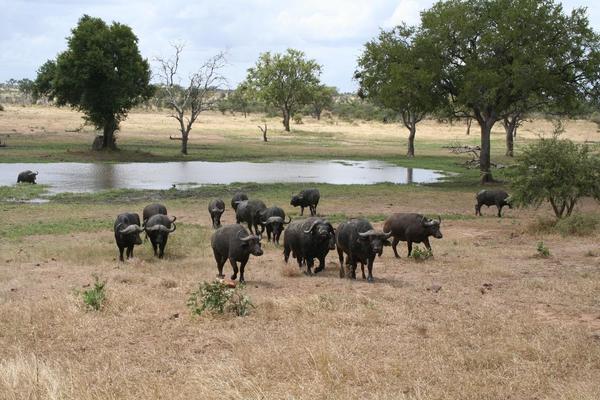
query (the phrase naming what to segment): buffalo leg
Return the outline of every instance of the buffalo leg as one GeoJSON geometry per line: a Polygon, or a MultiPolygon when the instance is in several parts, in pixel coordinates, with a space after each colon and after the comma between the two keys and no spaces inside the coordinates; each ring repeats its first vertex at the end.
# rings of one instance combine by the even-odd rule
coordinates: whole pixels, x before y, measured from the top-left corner
{"type": "Polygon", "coordinates": [[[289,254],[290,256],[291,249],[288,244],[284,242],[284,259],[285,263],[287,263],[289,259],[289,254]]]}
{"type": "Polygon", "coordinates": [[[423,242],[425,246],[429,252],[432,252],[432,249],[428,238],[425,238],[425,240],[423,242]]]}
{"type": "Polygon", "coordinates": [[[229,259],[233,270],[233,274],[231,275],[231,279],[234,280],[236,280],[237,279],[238,269],[236,261],[232,258],[229,259]]]}
{"type": "MultiPolygon", "coordinates": [[[[272,230],[270,226],[268,226],[266,227],[267,235],[267,241],[270,242],[271,240],[271,236],[272,230]]],[[[273,237],[273,242],[274,240],[274,235],[273,237]]]]}
{"type": "Polygon", "coordinates": [[[344,257],[343,251],[338,245],[337,250],[340,263],[340,270],[339,272],[340,278],[345,278],[344,257]]]}
{"type": "Polygon", "coordinates": [[[299,215],[303,216],[304,208],[304,206],[301,206],[301,214],[299,215]]]}
{"type": "Polygon", "coordinates": [[[128,246],[126,254],[128,259],[133,257],[133,251],[134,245],[129,245],[131,246],[128,246]]]}
{"type": "Polygon", "coordinates": [[[119,246],[119,250],[120,256],[119,254],[119,259],[122,263],[124,260],[123,254],[124,250],[124,247],[119,246]]]}
{"type": "Polygon", "coordinates": [[[225,263],[227,259],[226,257],[215,254],[215,258],[217,263],[218,273],[217,277],[220,278],[224,278],[223,269],[225,263]]]}
{"type": "Polygon", "coordinates": [[[497,216],[500,217],[502,216],[501,213],[503,206],[504,205],[499,205],[498,207],[497,205],[498,211],[498,212],[497,216]]]}
{"type": "Polygon", "coordinates": [[[361,268],[362,278],[363,280],[366,279],[364,264],[365,263],[361,262],[361,268]]]}
{"type": "Polygon", "coordinates": [[[249,255],[240,261],[240,274],[239,281],[240,283],[244,283],[245,282],[244,273],[245,267],[248,261],[249,257],[249,255]]]}
{"type": "Polygon", "coordinates": [[[154,256],[158,256],[158,244],[154,243],[156,242],[151,241],[153,249],[154,255],[154,256]]]}
{"type": "Polygon", "coordinates": [[[310,257],[308,258],[306,258],[306,273],[307,275],[311,275],[313,274],[312,269],[314,265],[314,258],[310,257]]]}
{"type": "Polygon", "coordinates": [[[323,271],[325,267],[325,258],[324,256],[320,258],[319,259],[319,266],[316,268],[314,272],[317,273],[323,271]]]}
{"type": "Polygon", "coordinates": [[[477,215],[481,216],[481,205],[477,204],[475,207],[475,214],[477,217],[477,215]]]}
{"type": "Polygon", "coordinates": [[[397,251],[397,246],[400,240],[398,237],[394,237],[393,241],[392,242],[392,246],[394,254],[396,258],[400,258],[400,257],[397,251]]]}
{"type": "Polygon", "coordinates": [[[408,257],[410,257],[412,250],[412,243],[413,242],[409,241],[407,242],[408,252],[407,258],[408,257]]]}
{"type": "MultiPolygon", "coordinates": [[[[368,266],[367,264],[368,270],[368,276],[367,281],[371,283],[372,283],[374,279],[373,278],[372,272],[374,260],[374,257],[373,257],[368,260],[368,266]]],[[[363,280],[364,278],[364,272],[363,274],[363,280]]]]}
{"type": "Polygon", "coordinates": [[[160,248],[159,258],[162,259],[164,255],[164,250],[167,243],[168,237],[169,236],[165,235],[163,241],[159,244],[160,248]]]}

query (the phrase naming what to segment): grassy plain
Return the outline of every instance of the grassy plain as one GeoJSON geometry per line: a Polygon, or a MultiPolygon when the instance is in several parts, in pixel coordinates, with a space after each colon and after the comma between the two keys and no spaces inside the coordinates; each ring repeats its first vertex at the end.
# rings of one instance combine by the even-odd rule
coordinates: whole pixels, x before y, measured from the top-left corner
{"type": "MultiPolygon", "coordinates": [[[[256,307],[248,317],[192,316],[185,302],[201,281],[211,281],[217,273],[209,242],[211,230],[206,204],[213,197],[229,198],[238,189],[282,207],[295,219],[299,211],[289,206],[289,195],[300,188],[299,184],[210,186],[188,191],[138,191],[118,190],[94,194],[54,196],[45,204],[15,203],[9,199],[38,197],[44,187],[0,187],[0,399],[341,399],[600,399],[600,231],[580,238],[536,231],[536,219],[551,214],[547,206],[536,210],[507,210],[504,219],[495,218],[495,210],[483,208],[484,217],[474,217],[475,172],[468,172],[446,184],[401,186],[388,184],[357,186],[318,185],[323,197],[318,212],[335,223],[353,216],[367,216],[378,227],[390,212],[419,212],[442,216],[443,239],[432,241],[435,258],[420,262],[405,258],[406,246],[400,245],[402,259],[394,259],[388,247],[374,265],[375,284],[338,278],[337,256],[329,255],[326,270],[314,277],[303,276],[294,264],[284,265],[281,248],[266,243],[264,256],[249,260],[246,290],[256,307]],[[135,249],[135,259],[119,264],[111,226],[117,213],[128,211],[140,212],[145,204],[161,200],[178,219],[178,230],[170,237],[164,261],[153,258],[148,242],[135,249]],[[88,311],[83,304],[81,292],[93,285],[95,275],[106,282],[107,302],[101,311],[88,311]],[[550,249],[550,258],[538,257],[536,247],[540,240],[550,249]]],[[[416,160],[404,159],[404,132],[396,125],[307,122],[291,135],[278,131],[277,120],[270,120],[272,143],[262,144],[256,126],[262,118],[209,114],[193,132],[190,159],[376,158],[461,171],[442,145],[455,142],[476,143],[476,132],[466,138],[463,127],[426,122],[418,135],[416,160]]],[[[79,115],[62,109],[10,108],[0,115],[0,133],[12,132],[7,149],[0,149],[1,160],[24,161],[90,160],[98,156],[88,150],[94,132],[66,133],[80,124],[79,115]]],[[[122,130],[120,153],[101,155],[106,160],[178,160],[177,143],[166,140],[174,125],[161,114],[132,113],[122,130]]],[[[597,140],[596,125],[576,120],[567,124],[567,136],[579,141],[597,140]]],[[[519,131],[518,144],[552,128],[550,124],[538,120],[519,131]]],[[[586,199],[577,210],[587,215],[600,215],[598,204],[586,199]]],[[[502,161],[502,132],[494,134],[494,159],[502,161]]],[[[228,206],[222,222],[234,223],[234,215],[228,206]]]]}

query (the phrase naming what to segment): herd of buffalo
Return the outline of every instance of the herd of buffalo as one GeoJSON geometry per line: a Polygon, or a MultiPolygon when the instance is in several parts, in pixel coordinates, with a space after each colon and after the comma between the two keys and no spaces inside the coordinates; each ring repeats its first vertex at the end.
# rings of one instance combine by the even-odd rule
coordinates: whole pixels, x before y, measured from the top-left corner
{"type": "MultiPolygon", "coordinates": [[[[376,230],[368,220],[362,218],[352,219],[341,223],[335,228],[330,222],[315,215],[320,196],[318,189],[307,189],[292,197],[290,205],[301,207],[301,216],[305,207],[310,209],[311,217],[292,220],[282,208],[275,206],[267,208],[263,201],[249,198],[245,193],[236,193],[230,202],[236,216],[236,224],[221,226],[220,219],[225,210],[225,202],[221,199],[212,200],[208,206],[214,232],[211,239],[211,245],[217,265],[218,277],[224,278],[223,267],[228,260],[234,270],[230,278],[244,283],[244,271],[250,255],[261,256],[263,252],[261,245],[262,234],[266,231],[268,240],[278,245],[282,232],[284,260],[288,262],[290,255],[295,258],[300,268],[305,267],[308,275],[322,271],[325,266],[325,257],[331,251],[337,249],[340,266],[340,277],[356,278],[356,269],[360,262],[363,279],[373,282],[373,266],[375,258],[382,255],[384,246],[392,246],[395,257],[400,258],[396,247],[400,241],[407,242],[409,257],[414,243],[423,243],[431,253],[430,237],[441,239],[441,218],[431,219],[417,213],[395,213],[386,219],[382,230],[376,230]],[[320,263],[313,271],[315,259],[320,263]],[[248,230],[241,224],[247,224],[248,230]]],[[[140,233],[145,231],[151,242],[156,256],[162,259],[169,234],[176,230],[175,217],[168,216],[166,207],[159,204],[152,204],[144,207],[142,224],[137,214],[131,213],[120,214],[115,221],[114,230],[121,262],[125,248],[127,258],[132,257],[134,245],[142,243],[140,233]]],[[[477,195],[476,214],[481,215],[481,205],[496,206],[500,217],[503,206],[511,206],[509,196],[504,190],[482,190],[477,195]]]]}
{"type": "MultiPolygon", "coordinates": [[[[207,206],[215,232],[210,240],[217,266],[219,278],[224,278],[223,267],[228,259],[233,269],[232,281],[239,277],[239,282],[244,282],[244,270],[250,255],[259,256],[263,255],[260,240],[266,229],[267,239],[278,246],[283,232],[284,259],[287,264],[291,253],[301,269],[305,265],[307,275],[312,275],[315,259],[319,261],[319,266],[313,270],[315,274],[325,268],[325,258],[329,251],[337,250],[340,266],[340,278],[348,276],[355,279],[357,264],[361,265],[362,278],[373,282],[372,270],[375,257],[382,255],[384,246],[391,246],[396,258],[400,257],[396,248],[400,241],[407,242],[409,257],[414,243],[423,243],[431,253],[430,237],[442,239],[440,216],[436,221],[415,213],[395,213],[386,219],[382,231],[374,229],[370,222],[364,218],[353,219],[340,223],[336,229],[328,221],[317,216],[317,206],[321,196],[317,189],[306,189],[291,198],[290,205],[301,208],[301,217],[305,207],[309,208],[311,217],[292,221],[282,208],[275,206],[267,208],[263,201],[249,198],[245,193],[236,193],[230,202],[236,216],[236,224],[221,226],[220,219],[225,210],[225,202],[221,199],[212,200],[207,206]],[[248,230],[240,224],[247,223],[248,230]],[[368,274],[363,270],[366,263],[368,274]]],[[[159,204],[150,204],[143,209],[142,222],[137,213],[124,213],[117,216],[114,225],[115,240],[118,248],[120,261],[124,261],[123,253],[126,249],[126,258],[132,258],[134,246],[142,244],[140,234],[144,231],[151,242],[155,256],[162,258],[169,235],[176,230],[175,216],[168,216],[166,206],[159,204]]],[[[503,206],[512,208],[509,194],[502,190],[481,190],[476,196],[475,214],[481,216],[481,206],[496,206],[500,217],[503,206]]],[[[17,182],[36,183],[37,172],[23,171],[18,176],[17,182]]]]}

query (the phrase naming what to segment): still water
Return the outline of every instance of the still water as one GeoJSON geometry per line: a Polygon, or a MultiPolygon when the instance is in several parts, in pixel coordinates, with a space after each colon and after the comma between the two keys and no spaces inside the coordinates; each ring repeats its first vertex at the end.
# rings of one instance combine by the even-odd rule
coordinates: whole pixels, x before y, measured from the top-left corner
{"type": "Polygon", "coordinates": [[[240,162],[207,162],[197,161],[153,163],[30,163],[0,164],[0,185],[12,185],[16,183],[18,173],[24,170],[38,171],[37,183],[48,185],[51,192],[92,192],[109,189],[121,188],[144,189],[168,189],[175,185],[179,188],[183,188],[207,184],[228,184],[236,182],[277,183],[295,183],[362,184],[372,184],[386,182],[399,184],[414,183],[433,183],[444,175],[438,171],[400,167],[376,160],[363,161],[328,160],[326,161],[280,161],[264,163],[240,162]]]}

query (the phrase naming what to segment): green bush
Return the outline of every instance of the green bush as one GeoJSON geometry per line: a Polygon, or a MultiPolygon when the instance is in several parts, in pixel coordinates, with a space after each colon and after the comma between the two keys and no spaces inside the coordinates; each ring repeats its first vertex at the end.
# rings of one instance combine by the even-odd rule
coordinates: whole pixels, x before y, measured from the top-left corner
{"type": "Polygon", "coordinates": [[[549,248],[544,245],[543,241],[539,241],[537,244],[537,252],[538,256],[545,258],[547,258],[551,255],[550,254],[549,248]]]}
{"type": "Polygon", "coordinates": [[[414,260],[418,262],[424,261],[434,256],[431,251],[431,250],[426,249],[422,249],[418,246],[415,246],[412,250],[410,257],[414,260]]]}
{"type": "Polygon", "coordinates": [[[233,313],[237,316],[244,316],[248,315],[250,308],[254,307],[249,297],[243,293],[245,285],[241,284],[234,288],[229,287],[221,281],[216,281],[211,283],[205,282],[201,284],[197,290],[191,293],[187,303],[193,314],[201,315],[206,311],[216,314],[223,314],[227,312],[233,313]]]}
{"type": "Polygon", "coordinates": [[[583,236],[590,235],[594,233],[599,223],[599,219],[595,216],[588,216],[580,214],[575,214],[557,221],[556,224],[556,230],[563,236],[583,236]]]}
{"type": "Polygon", "coordinates": [[[523,206],[538,206],[546,201],[550,203],[557,218],[569,217],[580,198],[588,196],[600,200],[600,158],[592,153],[587,145],[576,144],[569,140],[559,140],[560,125],[556,130],[554,136],[549,139],[541,139],[525,148],[516,166],[509,173],[512,179],[513,197],[515,204],[523,206]]]}
{"type": "Polygon", "coordinates": [[[95,280],[93,289],[84,290],[82,294],[84,303],[88,308],[96,311],[100,310],[106,298],[105,289],[106,281],[100,283],[98,276],[94,276],[95,280]]]}

